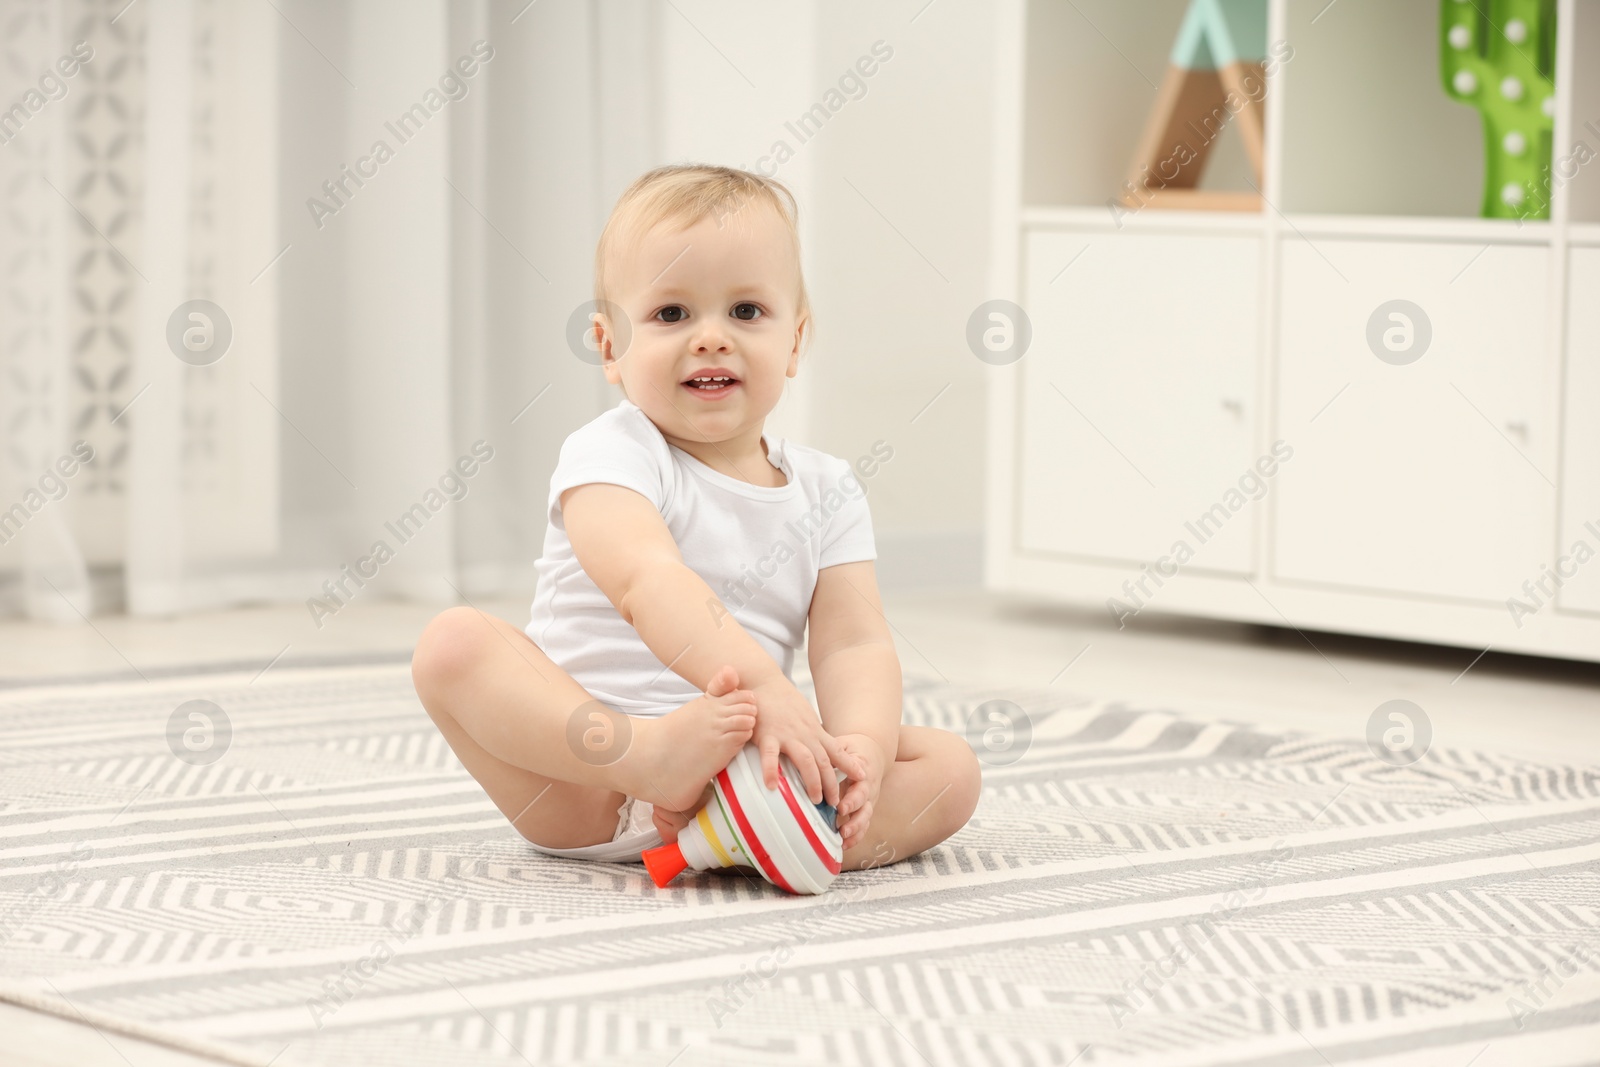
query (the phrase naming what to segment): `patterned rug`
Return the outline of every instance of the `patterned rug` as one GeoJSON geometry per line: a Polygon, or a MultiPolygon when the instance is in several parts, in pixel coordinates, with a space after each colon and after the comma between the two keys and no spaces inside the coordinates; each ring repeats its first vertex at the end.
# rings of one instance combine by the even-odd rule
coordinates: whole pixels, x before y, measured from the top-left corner
{"type": "Polygon", "coordinates": [[[1406,767],[1377,758],[1362,740],[1327,739],[1119,703],[1045,693],[973,691],[908,678],[903,719],[966,734],[986,761],[983,797],[971,824],[941,847],[877,871],[846,873],[822,897],[794,898],[737,873],[687,874],[667,890],[654,889],[641,866],[556,859],[525,848],[442,743],[415,699],[404,663],[245,671],[0,689],[0,997],[90,1022],[109,1036],[131,1032],[242,1064],[764,1064],[785,1065],[1138,1064],[1570,1064],[1600,1057],[1600,770],[1436,748],[1406,767]],[[1013,725],[997,750],[989,732],[994,700],[1009,700],[1013,725]]]}

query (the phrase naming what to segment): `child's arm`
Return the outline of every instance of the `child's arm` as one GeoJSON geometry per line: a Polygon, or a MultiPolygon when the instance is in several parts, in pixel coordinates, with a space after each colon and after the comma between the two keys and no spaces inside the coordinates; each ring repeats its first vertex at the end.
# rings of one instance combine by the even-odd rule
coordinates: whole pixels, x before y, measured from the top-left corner
{"type": "Polygon", "coordinates": [[[872,764],[870,776],[852,783],[839,806],[839,826],[848,849],[867,827],[885,769],[896,759],[902,706],[901,670],[896,650],[881,604],[873,561],[865,560],[823,568],[819,574],[809,614],[808,657],[822,722],[830,734],[872,764]]]}
{"type": "Polygon", "coordinates": [[[587,483],[562,492],[561,504],[568,536],[580,565],[662,663],[702,691],[721,667],[731,663],[739,674],[739,688],[755,691],[758,710],[755,741],[762,750],[769,787],[775,787],[779,752],[791,757],[813,796],[837,805],[840,797],[835,764],[849,773],[860,768],[858,762],[825,730],[814,711],[763,647],[745,631],[701,577],[684,560],[659,511],[648,499],[631,489],[607,483],[587,483]]]}

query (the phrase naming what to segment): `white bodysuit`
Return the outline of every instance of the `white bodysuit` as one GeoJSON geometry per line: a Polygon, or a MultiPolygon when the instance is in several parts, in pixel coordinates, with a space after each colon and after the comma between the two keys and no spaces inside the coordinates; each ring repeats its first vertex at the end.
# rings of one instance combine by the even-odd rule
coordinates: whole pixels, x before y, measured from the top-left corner
{"type": "Polygon", "coordinates": [[[663,665],[577,562],[565,529],[559,498],[565,489],[595,481],[626,486],[645,496],[660,512],[686,564],[704,579],[720,601],[700,608],[715,618],[724,611],[740,624],[791,677],[794,655],[804,640],[807,617],[820,568],[877,557],[864,485],[847,461],[809,447],[763,435],[770,461],[788,478],[782,487],[757,486],[723,474],[670,444],[638,406],[626,399],[571,434],[564,443],[550,485],[547,530],[527,634],[599,702],[630,715],[661,716],[702,694],[700,690],[663,665]]]}

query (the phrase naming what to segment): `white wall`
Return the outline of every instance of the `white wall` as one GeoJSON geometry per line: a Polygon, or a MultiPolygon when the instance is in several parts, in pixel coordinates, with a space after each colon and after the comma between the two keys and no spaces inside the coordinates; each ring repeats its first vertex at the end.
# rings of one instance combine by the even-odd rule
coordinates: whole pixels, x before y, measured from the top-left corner
{"type": "Polygon", "coordinates": [[[776,171],[800,198],[806,275],[818,326],[796,383],[771,422],[776,431],[853,461],[882,439],[895,454],[868,483],[878,541],[880,582],[887,588],[980,581],[985,366],[966,348],[966,318],[986,294],[993,66],[991,14],[984,6],[920,1],[868,6],[824,0],[760,8],[715,0],[678,0],[660,7],[660,159],[754,166],[781,139],[795,154],[776,171]],[[804,142],[789,127],[880,41],[892,52],[830,118],[804,142]]]}
{"type": "MultiPolygon", "coordinates": [[[[754,169],[777,137],[784,136],[783,120],[809,106],[816,8],[812,0],[759,8],[714,0],[685,0],[659,6],[658,110],[659,162],[706,162],[754,169]]],[[[772,174],[790,186],[801,206],[801,241],[808,284],[813,273],[817,224],[807,211],[813,199],[814,151],[803,150],[772,174]]],[[[769,419],[769,433],[812,443],[807,408],[814,384],[803,376],[789,383],[782,403],[769,419]]]]}

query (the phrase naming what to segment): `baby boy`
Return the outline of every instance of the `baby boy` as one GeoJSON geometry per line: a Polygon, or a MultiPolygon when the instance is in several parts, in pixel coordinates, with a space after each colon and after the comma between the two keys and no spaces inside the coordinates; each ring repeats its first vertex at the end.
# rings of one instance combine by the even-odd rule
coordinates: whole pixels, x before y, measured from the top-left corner
{"type": "Polygon", "coordinates": [[[834,806],[848,870],[879,866],[923,852],[963,827],[976,806],[981,775],[970,745],[949,731],[901,724],[901,671],[874,577],[875,545],[863,487],[846,461],[763,432],[797,366],[811,326],[792,194],[778,181],[722,166],[680,165],[651,170],[622,194],[598,242],[593,337],[608,382],[623,389],[619,403],[567,437],[550,483],[549,525],[526,630],[468,607],[449,608],[428,624],[414,653],[413,677],[421,701],[461,761],[526,840],[545,853],[601,861],[638,861],[641,850],[672,840],[710,795],[709,781],[750,741],[758,747],[768,788],[777,788],[780,753],[793,762],[812,801],[834,806]],[[815,708],[791,680],[793,657],[804,643],[817,699],[815,708]]]}

